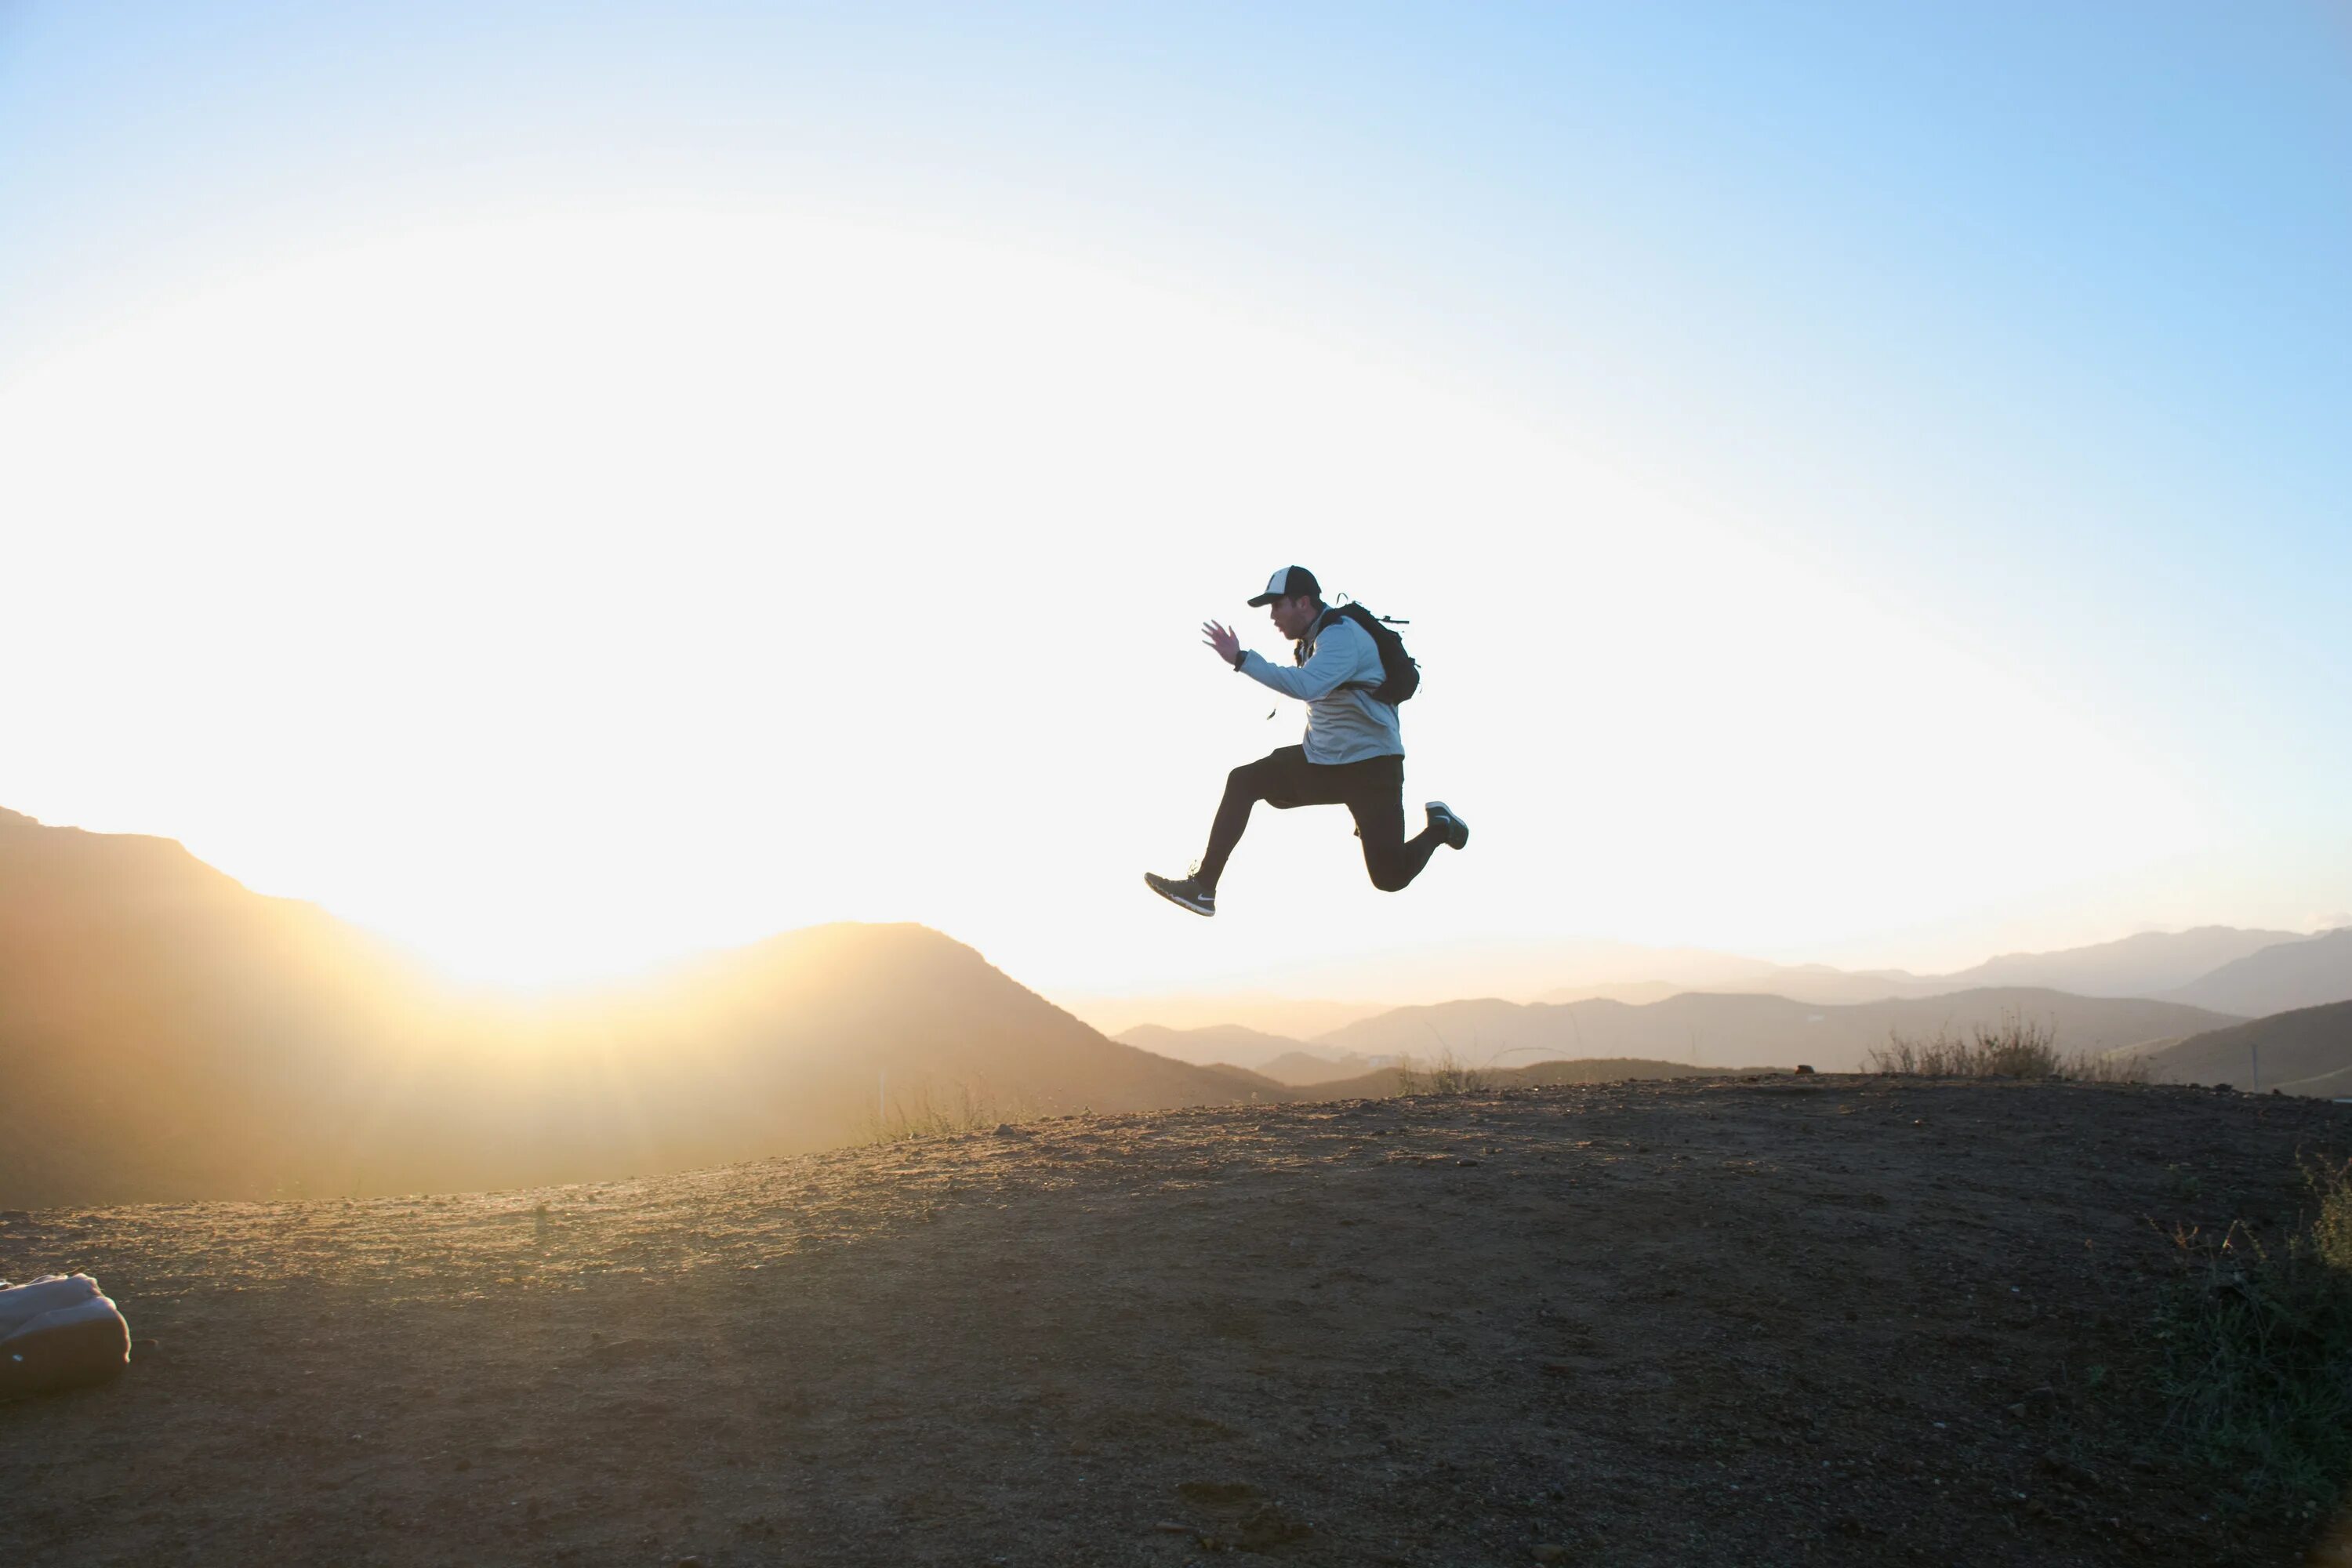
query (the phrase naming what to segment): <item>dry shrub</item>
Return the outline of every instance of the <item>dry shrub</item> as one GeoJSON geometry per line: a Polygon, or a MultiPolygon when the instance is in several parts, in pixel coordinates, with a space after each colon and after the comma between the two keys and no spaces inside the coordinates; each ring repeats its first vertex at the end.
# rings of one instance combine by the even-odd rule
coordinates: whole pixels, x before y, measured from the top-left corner
{"type": "Polygon", "coordinates": [[[1865,1071],[1927,1077],[2001,1078],[2083,1082],[2147,1082],[2150,1072],[2144,1058],[2063,1054],[2057,1047],[2055,1026],[2011,1012],[1999,1026],[1977,1026],[1966,1037],[1940,1029],[1933,1037],[1915,1038],[1891,1030],[1887,1046],[1865,1053],[1865,1071]]]}
{"type": "Polygon", "coordinates": [[[1407,1057],[1398,1065],[1398,1093],[1404,1095],[1457,1095],[1489,1092],[1495,1086],[1488,1074],[1459,1061],[1448,1047],[1426,1066],[1418,1065],[1413,1058],[1407,1057]]]}
{"type": "Polygon", "coordinates": [[[860,1142],[872,1145],[984,1130],[1003,1122],[1026,1120],[1027,1110],[1020,1104],[1001,1105],[992,1091],[961,1082],[936,1097],[928,1084],[919,1087],[909,1095],[892,1094],[886,1116],[878,1107],[865,1113],[860,1142]]]}

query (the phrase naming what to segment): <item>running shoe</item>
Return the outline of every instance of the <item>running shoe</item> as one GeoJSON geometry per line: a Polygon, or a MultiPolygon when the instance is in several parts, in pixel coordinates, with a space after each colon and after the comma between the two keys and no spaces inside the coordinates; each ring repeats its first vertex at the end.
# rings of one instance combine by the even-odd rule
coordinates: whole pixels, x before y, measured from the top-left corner
{"type": "Polygon", "coordinates": [[[1215,912],[1214,889],[1202,886],[1195,875],[1189,875],[1181,879],[1169,879],[1156,874],[1144,873],[1144,880],[1150,889],[1165,899],[1204,917],[1213,917],[1215,912]]]}

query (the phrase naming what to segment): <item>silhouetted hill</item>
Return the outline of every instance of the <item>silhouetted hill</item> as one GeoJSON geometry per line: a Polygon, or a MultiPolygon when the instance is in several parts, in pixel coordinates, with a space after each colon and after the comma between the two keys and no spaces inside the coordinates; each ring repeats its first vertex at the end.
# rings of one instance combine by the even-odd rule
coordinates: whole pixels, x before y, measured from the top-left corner
{"type": "Polygon", "coordinates": [[[1181,1031],[1230,1025],[1297,1041],[1386,1011],[1395,1001],[1344,1001],[1307,999],[1263,992],[1173,993],[1154,995],[1112,994],[1056,990],[1047,998],[1111,1038],[1122,1038],[1129,1031],[1140,1026],[1161,1026],[1181,1031]]]}
{"type": "Polygon", "coordinates": [[[1305,1049],[1300,1040],[1234,1025],[1222,1025],[1193,1028],[1173,1028],[1146,1024],[1127,1029],[1112,1037],[1117,1041],[1173,1059],[1201,1065],[1223,1063],[1257,1069],[1276,1058],[1305,1049]]]}
{"type": "Polygon", "coordinates": [[[1826,1071],[1856,1071],[1869,1050],[1885,1043],[1891,1031],[1918,1037],[1998,1024],[2011,1012],[2055,1026],[2062,1049],[2091,1053],[2225,1026],[2240,1020],[2183,1005],[2131,998],[2085,998],[2049,990],[2008,988],[1849,1005],[1808,1004],[1777,996],[1685,993],[1638,1007],[1601,998],[1563,1005],[1520,1005],[1492,998],[1397,1010],[1334,1031],[1310,1043],[1371,1055],[1402,1054],[1427,1061],[1449,1051],[1464,1063],[1513,1065],[1532,1059],[1632,1057],[1724,1067],[1808,1064],[1826,1071]]]}
{"type": "Polygon", "coordinates": [[[2352,1000],[2279,1013],[2226,1028],[2199,1034],[2150,1054],[2149,1062],[2159,1081],[2204,1084],[2229,1083],[2240,1089],[2279,1089],[2288,1092],[2329,1097],[2352,1093],[2352,1000]]]}
{"type": "Polygon", "coordinates": [[[1314,1049],[1300,1041],[1234,1026],[1217,1026],[1189,1030],[1140,1025],[1116,1037],[1118,1041],[1172,1058],[1205,1066],[1226,1065],[1241,1067],[1282,1085],[1303,1085],[1354,1077],[1373,1068],[1375,1061],[1349,1052],[1314,1049]]]}
{"type": "Polygon", "coordinates": [[[1810,1005],[1845,1005],[1895,998],[1940,994],[1964,987],[1929,976],[1920,976],[1899,971],[1844,971],[1822,963],[1780,967],[1741,983],[1700,988],[1712,994],[1774,995],[1810,1005]]]}
{"type": "Polygon", "coordinates": [[[1296,1050],[1265,1064],[1260,1069],[1265,1076],[1286,1085],[1299,1087],[1328,1083],[1358,1077],[1373,1068],[1367,1058],[1349,1055],[1339,1059],[1304,1050],[1296,1050]]]}
{"type": "Polygon", "coordinates": [[[18,814],[0,812],[0,1206],[77,1197],[218,1194],[267,1190],[279,1178],[278,1153],[324,1106],[383,1075],[392,1043],[426,1026],[425,979],[391,950],[310,905],[257,895],[166,839],[48,827],[18,814]]]}
{"type": "Polygon", "coordinates": [[[2257,1016],[2352,999],[2352,926],[2267,947],[2223,965],[2171,993],[2169,999],[2244,1016],[2257,1016]]]}
{"type": "Polygon", "coordinates": [[[1597,998],[1604,998],[1635,1005],[1646,1005],[1677,994],[1686,988],[1669,982],[1654,980],[1562,987],[1533,998],[1538,1003],[1559,1005],[1597,998]]]}
{"type": "Polygon", "coordinates": [[[0,1207],[175,1198],[399,1192],[622,1176],[831,1146],[925,1108],[995,1115],[1150,1109],[1245,1100],[1255,1085],[1112,1042],[1004,976],[970,949],[921,926],[823,926],[680,965],[639,984],[535,1006],[493,1004],[446,989],[387,948],[310,906],[257,895],[165,840],[52,828],[10,813],[0,835],[0,1207]]]}

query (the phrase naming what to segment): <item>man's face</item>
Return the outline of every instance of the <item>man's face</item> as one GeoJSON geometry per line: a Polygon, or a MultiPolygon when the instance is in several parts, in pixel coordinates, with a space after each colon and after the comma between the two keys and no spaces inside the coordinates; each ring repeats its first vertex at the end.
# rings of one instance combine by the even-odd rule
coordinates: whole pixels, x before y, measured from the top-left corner
{"type": "Polygon", "coordinates": [[[1314,600],[1308,595],[1301,595],[1297,596],[1278,598],[1269,605],[1271,620],[1285,637],[1295,640],[1304,636],[1315,620],[1318,611],[1314,600]]]}

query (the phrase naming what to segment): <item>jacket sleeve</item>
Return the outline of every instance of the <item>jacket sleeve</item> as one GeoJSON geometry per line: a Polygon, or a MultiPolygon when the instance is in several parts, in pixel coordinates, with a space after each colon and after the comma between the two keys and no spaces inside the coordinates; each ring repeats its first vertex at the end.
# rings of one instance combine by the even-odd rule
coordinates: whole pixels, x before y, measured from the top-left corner
{"type": "Polygon", "coordinates": [[[1245,656],[1241,670],[1262,684],[1284,695],[1312,702],[1325,698],[1359,675],[1365,634],[1350,623],[1340,621],[1325,629],[1317,640],[1315,651],[1305,665],[1289,668],[1276,665],[1253,650],[1245,656]]]}

